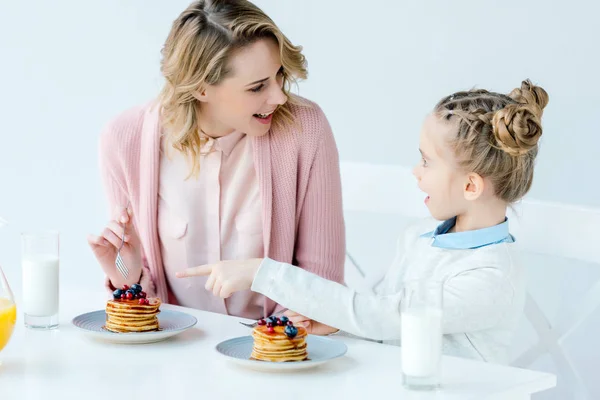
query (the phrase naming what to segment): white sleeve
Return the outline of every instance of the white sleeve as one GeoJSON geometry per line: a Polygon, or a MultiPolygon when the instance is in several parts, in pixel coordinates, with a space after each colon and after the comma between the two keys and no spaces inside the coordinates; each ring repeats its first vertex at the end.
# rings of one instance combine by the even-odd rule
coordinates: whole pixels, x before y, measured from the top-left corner
{"type": "Polygon", "coordinates": [[[328,280],[289,264],[279,262],[266,258],[261,265],[255,277],[251,289],[268,297],[283,306],[314,320],[358,336],[378,340],[396,339],[400,337],[400,313],[399,308],[401,293],[391,294],[384,296],[358,293],[352,289],[335,282],[328,280]]]}
{"type": "Polygon", "coordinates": [[[443,334],[450,334],[485,330],[495,327],[506,314],[511,311],[515,298],[515,292],[513,284],[504,271],[500,268],[481,265],[465,271],[449,279],[444,283],[443,300],[443,334]]]}
{"type": "MultiPolygon", "coordinates": [[[[314,320],[357,336],[377,340],[391,340],[400,338],[401,332],[400,301],[401,303],[403,274],[407,263],[404,254],[412,242],[399,240],[396,258],[385,277],[384,290],[378,294],[364,294],[291,265],[267,259],[263,261],[254,279],[251,289],[268,297],[285,307],[314,320]]],[[[501,265],[495,265],[487,259],[470,259],[457,261],[468,264],[461,272],[445,280],[443,291],[443,334],[470,332],[493,328],[512,309],[515,293],[515,282],[521,278],[511,276],[501,265]]]]}

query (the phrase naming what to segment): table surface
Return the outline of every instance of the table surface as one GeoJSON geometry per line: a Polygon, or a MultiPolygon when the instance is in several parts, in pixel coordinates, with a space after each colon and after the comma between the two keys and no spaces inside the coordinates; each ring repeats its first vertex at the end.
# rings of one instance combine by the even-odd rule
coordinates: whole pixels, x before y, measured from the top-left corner
{"type": "Polygon", "coordinates": [[[124,345],[102,342],[90,338],[71,324],[72,318],[80,314],[104,308],[105,298],[101,295],[89,296],[76,296],[68,303],[61,302],[60,328],[49,332],[26,329],[20,312],[13,337],[0,355],[0,398],[21,400],[54,398],[103,399],[170,399],[201,396],[205,399],[263,399],[275,396],[282,399],[309,398],[366,398],[370,396],[393,396],[397,399],[526,399],[533,393],[556,386],[556,377],[551,374],[444,356],[442,363],[442,389],[435,393],[408,391],[402,387],[400,348],[342,336],[331,337],[347,343],[348,351],[345,356],[314,368],[295,372],[259,372],[233,363],[215,351],[216,344],[227,339],[250,334],[249,329],[238,323],[244,319],[163,304],[161,309],[174,309],[194,315],[199,321],[195,327],[167,340],[151,344],[124,345]]]}

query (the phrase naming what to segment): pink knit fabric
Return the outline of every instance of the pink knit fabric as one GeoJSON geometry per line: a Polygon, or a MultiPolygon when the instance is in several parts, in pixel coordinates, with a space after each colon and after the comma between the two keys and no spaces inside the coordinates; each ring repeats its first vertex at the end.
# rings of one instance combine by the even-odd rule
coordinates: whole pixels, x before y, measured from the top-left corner
{"type": "MultiPolygon", "coordinates": [[[[263,211],[264,254],[275,260],[292,264],[336,282],[342,282],[345,253],[345,229],[343,216],[338,152],[330,126],[322,110],[315,104],[304,100],[306,105],[291,107],[298,124],[285,129],[273,129],[263,137],[253,138],[254,160],[259,182],[263,211]]],[[[100,136],[100,170],[110,210],[131,200],[134,222],[140,237],[143,249],[144,267],[140,283],[149,294],[174,303],[165,279],[157,230],[157,213],[159,158],[161,128],[158,105],[155,101],[127,110],[111,121],[100,136]]],[[[265,298],[263,314],[268,315],[275,311],[276,303],[265,298]]],[[[247,318],[258,318],[263,315],[241,315],[247,318]]],[[[224,302],[216,297],[212,301],[224,302]]]]}

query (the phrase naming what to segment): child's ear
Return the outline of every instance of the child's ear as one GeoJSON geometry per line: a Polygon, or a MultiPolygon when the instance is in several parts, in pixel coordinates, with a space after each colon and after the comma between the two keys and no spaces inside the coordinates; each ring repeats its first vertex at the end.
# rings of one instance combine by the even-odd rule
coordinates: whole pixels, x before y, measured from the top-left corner
{"type": "Polygon", "coordinates": [[[479,174],[473,173],[468,173],[464,188],[464,196],[466,200],[472,201],[477,199],[483,194],[484,190],[484,180],[479,174]]]}

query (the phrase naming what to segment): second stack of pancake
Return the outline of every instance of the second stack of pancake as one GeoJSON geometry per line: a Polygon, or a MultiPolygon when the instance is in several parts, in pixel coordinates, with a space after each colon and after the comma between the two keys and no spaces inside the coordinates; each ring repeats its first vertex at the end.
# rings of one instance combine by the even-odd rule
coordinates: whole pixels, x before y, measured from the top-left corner
{"type": "Polygon", "coordinates": [[[273,326],[273,332],[269,332],[269,328],[263,325],[254,327],[252,334],[254,341],[251,358],[257,360],[276,362],[302,361],[308,359],[306,340],[307,331],[301,326],[297,327],[297,335],[292,338],[288,337],[285,332],[285,326],[273,326]]]}

